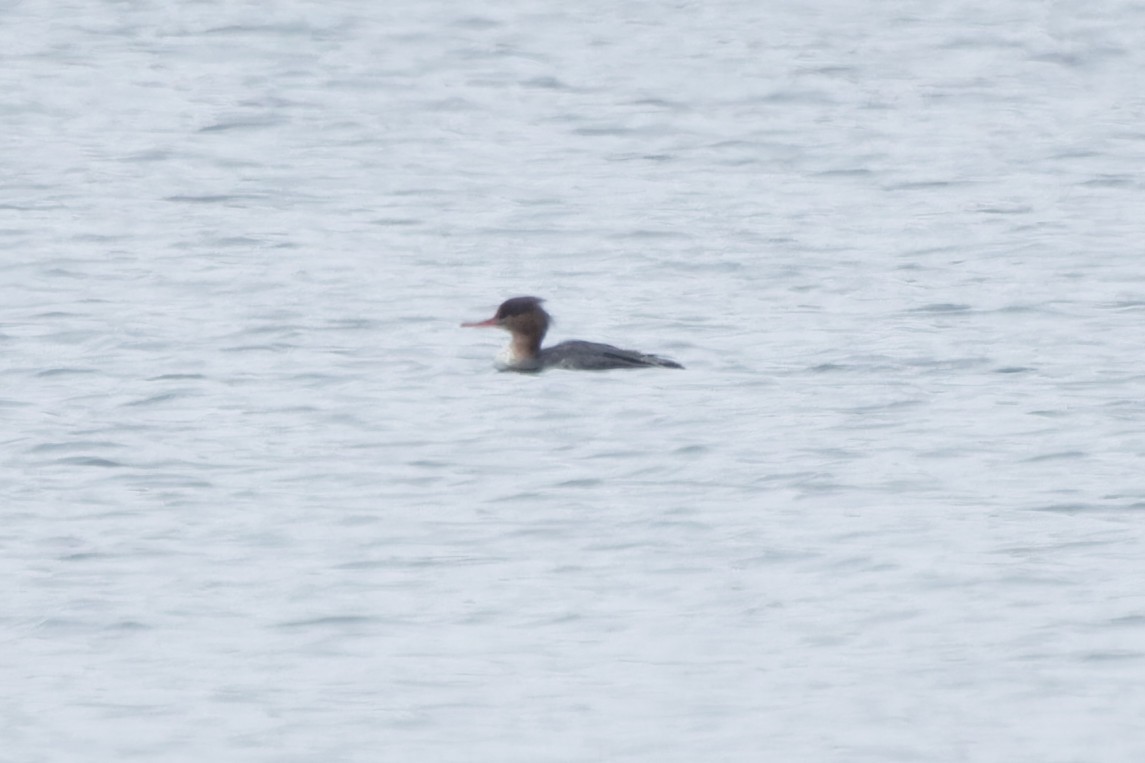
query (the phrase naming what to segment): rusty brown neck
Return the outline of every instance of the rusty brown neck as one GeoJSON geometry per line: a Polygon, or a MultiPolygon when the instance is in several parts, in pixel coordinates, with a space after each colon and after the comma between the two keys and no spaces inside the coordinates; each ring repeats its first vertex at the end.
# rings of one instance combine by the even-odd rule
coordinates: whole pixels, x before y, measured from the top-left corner
{"type": "Polygon", "coordinates": [[[513,332],[510,344],[511,346],[511,352],[514,357],[520,359],[534,359],[539,355],[543,336],[542,334],[519,332],[513,332]]]}
{"type": "Polygon", "coordinates": [[[510,331],[512,336],[510,345],[511,353],[515,358],[524,359],[534,359],[538,357],[549,323],[549,318],[545,311],[538,309],[512,317],[505,321],[504,327],[510,331]]]}

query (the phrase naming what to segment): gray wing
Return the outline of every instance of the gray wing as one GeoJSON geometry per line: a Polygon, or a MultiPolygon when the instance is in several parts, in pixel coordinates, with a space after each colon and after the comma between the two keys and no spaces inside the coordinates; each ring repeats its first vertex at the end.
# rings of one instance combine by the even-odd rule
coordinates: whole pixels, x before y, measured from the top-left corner
{"type": "Polygon", "coordinates": [[[625,368],[656,367],[682,369],[683,366],[671,360],[654,355],[619,348],[607,344],[573,340],[560,343],[541,351],[541,362],[546,367],[585,370],[607,370],[625,368]]]}

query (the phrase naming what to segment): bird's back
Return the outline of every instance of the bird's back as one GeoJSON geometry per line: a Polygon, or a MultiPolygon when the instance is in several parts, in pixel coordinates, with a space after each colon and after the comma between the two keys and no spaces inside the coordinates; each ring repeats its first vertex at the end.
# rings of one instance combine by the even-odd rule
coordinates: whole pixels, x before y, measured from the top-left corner
{"type": "Polygon", "coordinates": [[[562,342],[541,350],[539,357],[541,368],[558,368],[580,370],[607,370],[625,368],[656,367],[680,369],[684,367],[672,360],[653,355],[619,348],[607,344],[576,340],[562,342]]]}

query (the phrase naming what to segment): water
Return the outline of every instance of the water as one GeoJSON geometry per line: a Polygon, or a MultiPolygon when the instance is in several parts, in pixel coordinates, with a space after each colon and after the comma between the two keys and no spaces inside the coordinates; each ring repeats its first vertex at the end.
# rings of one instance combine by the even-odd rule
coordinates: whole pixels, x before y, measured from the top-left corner
{"type": "Polygon", "coordinates": [[[0,30],[3,139],[0,214],[2,553],[0,760],[327,761],[760,761],[1138,761],[1145,752],[1145,647],[1143,281],[1145,7],[1140,3],[707,3],[289,3],[9,3],[0,30]],[[500,336],[457,328],[517,293],[545,296],[558,321],[552,339],[585,338],[672,356],[689,370],[523,376],[492,372],[500,336]]]}

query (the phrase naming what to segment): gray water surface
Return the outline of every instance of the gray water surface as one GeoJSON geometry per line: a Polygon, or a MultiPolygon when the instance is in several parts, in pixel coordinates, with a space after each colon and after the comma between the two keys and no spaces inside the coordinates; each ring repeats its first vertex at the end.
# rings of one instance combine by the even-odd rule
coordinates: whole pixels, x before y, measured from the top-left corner
{"type": "Polygon", "coordinates": [[[0,612],[0,761],[306,761],[1141,761],[1145,755],[1145,371],[1145,95],[1145,6],[1138,2],[1057,3],[622,2],[49,2],[30,0],[0,10],[0,573],[7,582],[0,612]],[[491,368],[503,335],[459,329],[515,294],[541,295],[558,320],[552,339],[585,338],[672,356],[688,370],[514,375],[491,368]]]}

